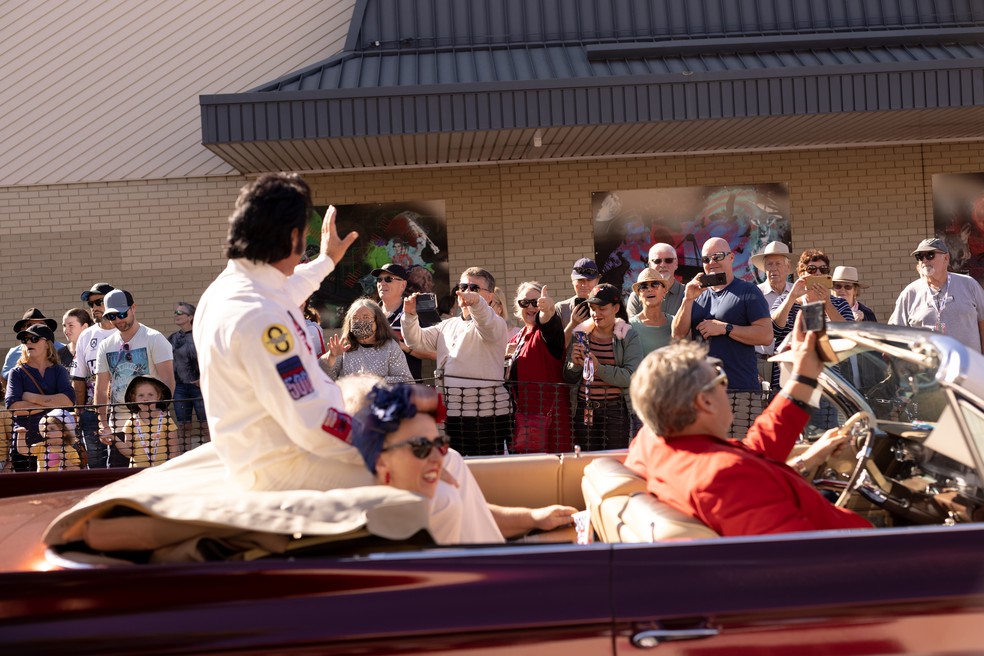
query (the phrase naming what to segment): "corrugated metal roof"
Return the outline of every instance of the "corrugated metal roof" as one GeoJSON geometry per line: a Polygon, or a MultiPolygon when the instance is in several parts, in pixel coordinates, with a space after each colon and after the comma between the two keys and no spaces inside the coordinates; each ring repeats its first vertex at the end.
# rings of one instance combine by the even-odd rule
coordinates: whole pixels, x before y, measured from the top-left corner
{"type": "Polygon", "coordinates": [[[875,131],[864,121],[830,129],[831,121],[804,120],[799,127],[818,133],[756,132],[760,138],[742,147],[772,148],[821,143],[842,143],[856,133],[872,141],[902,141],[907,139],[984,138],[977,109],[984,106],[984,3],[935,0],[670,0],[660,3],[627,0],[361,0],[356,7],[345,52],[245,94],[201,97],[204,143],[243,172],[303,162],[306,168],[324,168],[669,152],[731,148],[736,142],[709,124],[726,119],[769,119],[890,112],[951,110],[949,122],[935,131],[929,116],[920,116],[918,130],[881,118],[875,131]],[[581,127],[556,133],[558,148],[530,150],[531,131],[581,127]],[[597,139],[599,134],[614,136],[625,126],[634,126],[627,134],[651,136],[639,141],[597,139]],[[686,131],[663,132],[667,123],[690,122],[686,131]],[[638,151],[639,142],[659,150],[638,151]],[[652,131],[638,127],[660,122],[652,131]]]}

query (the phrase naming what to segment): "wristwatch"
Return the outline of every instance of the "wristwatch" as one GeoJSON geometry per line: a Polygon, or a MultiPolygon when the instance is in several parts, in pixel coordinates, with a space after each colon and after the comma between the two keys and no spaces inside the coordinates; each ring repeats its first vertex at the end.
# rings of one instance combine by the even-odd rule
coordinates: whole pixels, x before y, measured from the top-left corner
{"type": "Polygon", "coordinates": [[[729,337],[731,333],[734,327],[735,326],[731,323],[727,323],[725,327],[725,335],[729,337]]]}

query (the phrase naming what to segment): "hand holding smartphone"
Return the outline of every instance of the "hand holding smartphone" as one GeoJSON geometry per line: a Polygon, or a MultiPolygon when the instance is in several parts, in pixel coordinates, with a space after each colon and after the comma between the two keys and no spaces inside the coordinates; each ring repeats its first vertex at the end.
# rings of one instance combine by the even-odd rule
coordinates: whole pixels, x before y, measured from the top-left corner
{"type": "Polygon", "coordinates": [[[710,274],[706,273],[702,275],[699,284],[701,288],[723,285],[727,283],[727,275],[723,272],[710,274]]]}

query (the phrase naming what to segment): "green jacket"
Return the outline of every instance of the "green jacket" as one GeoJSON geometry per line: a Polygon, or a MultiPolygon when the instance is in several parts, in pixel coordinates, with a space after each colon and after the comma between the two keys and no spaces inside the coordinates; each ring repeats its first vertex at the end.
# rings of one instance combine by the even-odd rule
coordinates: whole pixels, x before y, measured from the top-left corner
{"type": "MultiPolygon", "coordinates": [[[[638,334],[629,324],[621,319],[617,319],[613,344],[613,353],[616,365],[602,365],[595,370],[595,379],[620,388],[627,405],[631,410],[631,401],[629,395],[629,386],[632,375],[641,363],[644,355],[638,334]]],[[[572,384],[582,382],[583,365],[574,365],[571,357],[576,340],[572,339],[568,349],[563,375],[564,381],[572,384]]],[[[590,330],[584,330],[585,326],[592,327],[588,321],[576,328],[575,332],[590,332],[590,330]]]]}

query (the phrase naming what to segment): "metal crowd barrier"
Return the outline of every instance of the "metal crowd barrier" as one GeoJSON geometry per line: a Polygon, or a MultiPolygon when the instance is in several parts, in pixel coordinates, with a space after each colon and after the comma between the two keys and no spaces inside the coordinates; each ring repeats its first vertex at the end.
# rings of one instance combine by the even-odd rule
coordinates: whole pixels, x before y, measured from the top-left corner
{"type": "MultiPolygon", "coordinates": [[[[158,465],[189,450],[209,441],[207,423],[203,420],[199,421],[192,409],[190,422],[178,423],[178,404],[200,402],[200,398],[187,400],[158,402],[163,411],[161,416],[148,422],[135,421],[136,416],[126,404],[99,406],[74,406],[62,409],[70,412],[74,426],[66,440],[53,433],[42,443],[37,441],[41,431],[29,430],[26,439],[16,439],[15,427],[21,422],[22,413],[0,408],[0,461],[3,465],[2,472],[21,471],[43,471],[104,468],[111,467],[142,467],[158,465]],[[107,407],[115,443],[107,446],[98,440],[98,412],[101,407],[107,407]]],[[[26,420],[24,424],[31,425],[32,421],[26,420]]],[[[185,408],[180,408],[183,417],[185,408]]]]}

